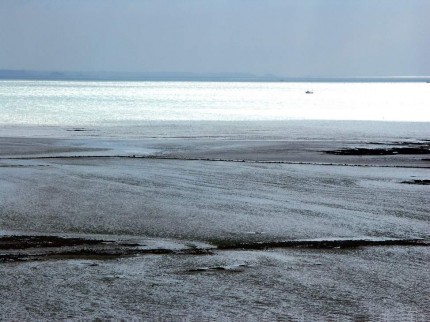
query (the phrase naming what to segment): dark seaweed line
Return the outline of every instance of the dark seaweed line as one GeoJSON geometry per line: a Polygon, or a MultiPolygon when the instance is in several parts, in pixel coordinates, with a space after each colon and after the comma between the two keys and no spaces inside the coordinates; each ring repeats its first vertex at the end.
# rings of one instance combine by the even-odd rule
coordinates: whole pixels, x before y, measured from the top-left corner
{"type": "Polygon", "coordinates": [[[0,160],[33,160],[56,159],[144,159],[163,160],[186,161],[195,161],[218,162],[241,163],[270,164],[280,164],[303,165],[337,166],[358,167],[394,168],[426,169],[430,167],[424,166],[420,167],[416,166],[388,165],[353,164],[343,163],[306,162],[286,161],[251,160],[207,158],[187,158],[163,156],[155,156],[115,155],[95,155],[89,156],[52,156],[30,157],[16,157],[0,158],[0,160]]]}
{"type": "Polygon", "coordinates": [[[426,146],[421,146],[417,148],[407,147],[398,148],[382,149],[357,148],[352,148],[335,150],[321,151],[328,154],[340,155],[357,156],[375,156],[398,155],[425,155],[430,154],[430,150],[428,145],[424,145],[426,146]]]}
{"type": "Polygon", "coordinates": [[[93,249],[85,248],[83,249],[64,251],[30,254],[26,253],[0,254],[0,262],[10,262],[36,260],[63,259],[72,259],[76,258],[83,259],[112,259],[142,255],[210,255],[213,249],[199,249],[201,248],[177,250],[159,248],[153,249],[129,249],[125,248],[119,249],[93,249]]]}
{"type": "Polygon", "coordinates": [[[261,250],[275,248],[307,248],[320,249],[343,248],[351,248],[373,246],[430,246],[430,242],[422,239],[391,239],[387,240],[333,240],[311,241],[302,240],[294,241],[261,242],[241,243],[233,243],[231,244],[227,243],[218,245],[217,249],[224,250],[235,250],[239,249],[254,250],[261,250]]]}
{"type": "MultiPolygon", "coordinates": [[[[178,250],[160,248],[148,249],[137,249],[132,245],[128,247],[116,248],[105,248],[101,249],[93,248],[83,248],[75,250],[66,250],[32,254],[24,253],[8,253],[0,254],[0,262],[10,262],[36,260],[63,259],[72,259],[76,258],[85,259],[113,259],[125,257],[144,255],[212,255],[214,251],[255,250],[267,250],[277,248],[289,248],[320,249],[348,249],[361,247],[380,246],[430,246],[430,242],[423,239],[391,239],[389,240],[332,240],[310,241],[305,240],[265,242],[237,243],[220,242],[212,248],[193,248],[178,250]]],[[[101,241],[90,241],[90,243],[96,243],[101,241]]]]}

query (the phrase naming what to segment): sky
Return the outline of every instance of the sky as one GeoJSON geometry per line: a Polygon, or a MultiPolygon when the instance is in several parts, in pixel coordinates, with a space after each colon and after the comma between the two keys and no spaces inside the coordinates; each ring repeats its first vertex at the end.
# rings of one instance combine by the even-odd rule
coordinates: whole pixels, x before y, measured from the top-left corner
{"type": "Polygon", "coordinates": [[[249,73],[257,75],[269,74],[288,77],[415,76],[430,76],[430,0],[202,0],[0,0],[0,69],[59,71],[110,71],[155,73],[160,72],[221,73],[249,73]]]}

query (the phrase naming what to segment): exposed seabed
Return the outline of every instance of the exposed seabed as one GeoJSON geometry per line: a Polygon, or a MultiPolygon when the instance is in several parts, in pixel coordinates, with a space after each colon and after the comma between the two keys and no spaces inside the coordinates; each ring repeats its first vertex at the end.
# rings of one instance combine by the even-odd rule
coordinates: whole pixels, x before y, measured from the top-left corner
{"type": "Polygon", "coordinates": [[[326,133],[336,133],[335,128],[320,127],[314,131],[296,129],[295,135],[287,135],[281,122],[267,128],[226,124],[191,133],[179,125],[169,133],[157,126],[154,136],[127,137],[123,135],[109,136],[102,129],[90,128],[37,129],[39,135],[22,135],[26,131],[18,127],[0,131],[0,271],[1,319],[78,319],[83,318],[203,320],[213,319],[272,320],[401,320],[426,321],[430,315],[429,230],[429,144],[427,132],[384,131],[384,135],[361,136],[359,129],[341,128],[337,139],[326,133]]]}

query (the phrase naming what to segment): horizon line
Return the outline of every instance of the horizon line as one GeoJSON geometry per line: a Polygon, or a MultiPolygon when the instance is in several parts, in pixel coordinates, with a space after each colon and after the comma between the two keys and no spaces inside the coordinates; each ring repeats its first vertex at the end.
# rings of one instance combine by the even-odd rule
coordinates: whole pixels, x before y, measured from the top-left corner
{"type": "Polygon", "coordinates": [[[199,80],[238,81],[242,80],[259,81],[274,81],[278,82],[287,81],[318,81],[365,80],[403,80],[430,81],[430,75],[401,75],[379,76],[374,75],[370,76],[280,76],[268,73],[261,75],[243,72],[141,72],[119,71],[81,71],[59,70],[4,69],[0,69],[0,79],[45,80],[128,80],[164,80],[168,81],[175,80],[199,80]]]}

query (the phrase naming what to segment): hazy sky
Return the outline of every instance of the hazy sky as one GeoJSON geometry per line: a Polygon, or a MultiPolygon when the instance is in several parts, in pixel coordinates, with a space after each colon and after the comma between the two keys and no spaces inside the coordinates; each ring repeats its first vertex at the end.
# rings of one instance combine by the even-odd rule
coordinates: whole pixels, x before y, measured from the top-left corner
{"type": "Polygon", "coordinates": [[[195,72],[199,73],[218,72],[241,72],[287,76],[371,76],[430,75],[430,0],[140,0],[0,0],[0,69],[64,70],[69,71],[195,72]]]}

